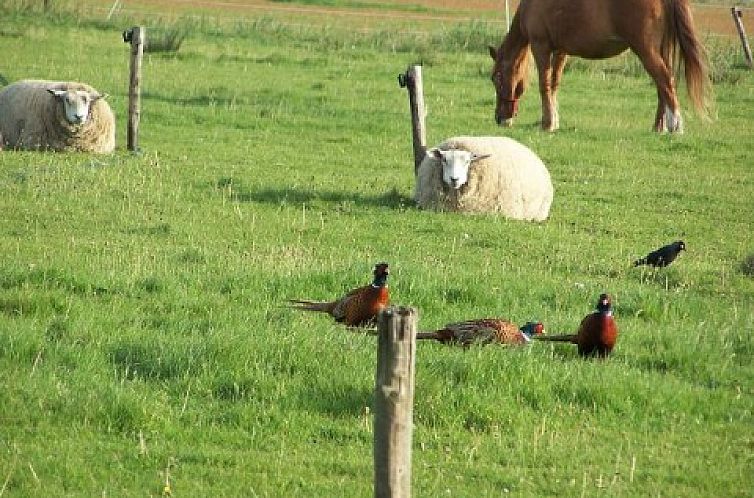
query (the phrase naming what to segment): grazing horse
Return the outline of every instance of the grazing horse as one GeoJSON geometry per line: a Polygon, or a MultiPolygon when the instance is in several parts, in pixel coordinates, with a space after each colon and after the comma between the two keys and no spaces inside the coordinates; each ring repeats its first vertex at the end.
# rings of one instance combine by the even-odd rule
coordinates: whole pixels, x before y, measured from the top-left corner
{"type": "Polygon", "coordinates": [[[693,105],[700,115],[707,116],[711,86],[707,71],[704,50],[696,37],[689,7],[688,0],[522,0],[513,18],[510,29],[499,49],[489,48],[494,63],[492,77],[497,96],[495,117],[498,124],[510,126],[518,108],[518,101],[525,89],[528,75],[528,49],[531,48],[539,74],[539,85],[542,107],[542,129],[554,132],[559,126],[557,93],[567,56],[572,55],[589,59],[600,59],[612,57],[630,49],[639,57],[645,69],[653,79],[657,88],[658,102],[654,126],[655,131],[682,132],[682,120],[674,79],[674,67],[683,65],[688,93],[693,105]]]}

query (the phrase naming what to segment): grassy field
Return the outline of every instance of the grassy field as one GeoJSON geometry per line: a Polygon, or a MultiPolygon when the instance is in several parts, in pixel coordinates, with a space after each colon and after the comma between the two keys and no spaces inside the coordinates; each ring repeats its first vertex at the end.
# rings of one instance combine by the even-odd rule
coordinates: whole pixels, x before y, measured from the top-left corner
{"type": "Polygon", "coordinates": [[[539,102],[536,88],[526,92],[516,128],[498,129],[493,120],[494,97],[485,45],[499,41],[499,33],[484,25],[466,24],[420,36],[387,28],[358,34],[338,26],[291,26],[267,17],[227,26],[200,20],[180,26],[191,33],[177,53],[146,55],[140,155],[124,151],[129,49],[119,36],[132,19],[109,23],[0,9],[0,74],[8,82],[30,77],[83,80],[106,92],[119,120],[117,153],[107,156],[2,151],[0,166],[0,496],[369,496],[372,492],[372,401],[376,353],[374,339],[336,327],[324,316],[299,313],[282,306],[288,297],[329,298],[368,281],[375,261],[390,261],[393,302],[418,307],[422,330],[465,318],[500,316],[519,322],[540,318],[551,333],[573,331],[602,291],[612,292],[621,334],[614,356],[604,362],[580,360],[571,346],[539,343],[518,351],[497,346],[464,350],[428,343],[418,346],[412,490],[416,496],[751,496],[754,488],[754,181],[751,126],[754,113],[754,74],[743,69],[736,47],[710,41],[716,84],[716,119],[708,124],[687,110],[685,136],[651,134],[656,90],[630,56],[603,63],[574,63],[566,74],[560,96],[562,129],[553,135],[538,131],[539,102]],[[412,205],[413,174],[407,97],[395,77],[416,60],[423,60],[430,143],[458,134],[511,136],[532,148],[550,168],[556,194],[549,221],[538,225],[494,217],[418,212],[412,205]],[[666,271],[631,269],[632,259],[680,237],[689,249],[666,271]]]}

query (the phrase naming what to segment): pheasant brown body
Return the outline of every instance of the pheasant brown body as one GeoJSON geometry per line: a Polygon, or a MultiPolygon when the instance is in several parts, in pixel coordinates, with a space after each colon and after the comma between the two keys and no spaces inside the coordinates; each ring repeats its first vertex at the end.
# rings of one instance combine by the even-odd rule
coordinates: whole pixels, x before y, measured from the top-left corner
{"type": "Polygon", "coordinates": [[[617,325],[612,315],[611,301],[609,295],[602,294],[597,304],[597,311],[588,315],[582,320],[577,334],[537,337],[538,340],[573,343],[578,345],[578,353],[582,356],[590,356],[607,357],[611,352],[617,342],[618,332],[617,325]]]}
{"type": "Polygon", "coordinates": [[[374,277],[372,284],[353,289],[344,296],[334,301],[322,302],[303,300],[290,300],[294,308],[307,311],[314,311],[328,313],[338,322],[351,326],[363,326],[374,322],[377,314],[389,305],[389,293],[387,285],[387,278],[389,271],[387,263],[381,263],[375,266],[374,277]]]}
{"type": "Polygon", "coordinates": [[[434,331],[417,333],[417,339],[433,339],[446,344],[457,344],[465,347],[476,344],[481,345],[492,344],[523,345],[528,343],[532,334],[541,334],[544,329],[540,323],[534,324],[530,323],[521,328],[517,325],[507,320],[496,318],[488,318],[484,319],[476,319],[448,324],[444,327],[434,331]]]}

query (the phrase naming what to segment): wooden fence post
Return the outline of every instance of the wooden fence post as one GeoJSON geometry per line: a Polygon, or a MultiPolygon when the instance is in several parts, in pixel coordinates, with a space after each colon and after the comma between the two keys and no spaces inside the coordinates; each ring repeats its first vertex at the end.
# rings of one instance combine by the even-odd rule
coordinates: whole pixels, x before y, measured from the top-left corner
{"type": "Polygon", "coordinates": [[[131,28],[123,33],[124,42],[131,44],[129,92],[128,122],[127,137],[127,148],[131,151],[138,151],[138,132],[140,117],[141,72],[143,53],[143,49],[146,39],[146,29],[142,27],[137,26],[131,28]]]}
{"type": "Polygon", "coordinates": [[[750,47],[748,41],[743,25],[742,18],[743,13],[740,7],[735,6],[731,7],[731,11],[733,18],[735,24],[742,44],[745,56],[748,64],[750,68],[754,67],[754,61],[752,58],[752,52],[750,47]]]}
{"type": "Polygon", "coordinates": [[[378,320],[379,331],[375,393],[374,442],[374,496],[378,498],[408,498],[411,494],[411,466],[413,414],[414,373],[417,323],[417,309],[403,307],[397,308],[391,307],[380,313],[378,320]]]}
{"type": "Polygon", "coordinates": [[[426,112],[423,94],[422,69],[422,65],[410,65],[406,72],[398,76],[399,86],[407,88],[409,95],[409,100],[411,112],[413,145],[415,165],[415,175],[426,153],[426,128],[425,124],[426,112]]]}

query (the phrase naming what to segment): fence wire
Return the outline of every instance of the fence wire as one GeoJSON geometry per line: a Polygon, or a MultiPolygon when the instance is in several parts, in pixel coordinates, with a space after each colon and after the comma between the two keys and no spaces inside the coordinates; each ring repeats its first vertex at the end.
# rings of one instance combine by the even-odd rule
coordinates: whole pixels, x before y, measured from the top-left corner
{"type": "MultiPolygon", "coordinates": [[[[302,6],[259,4],[243,4],[228,2],[205,0],[173,0],[172,3],[184,6],[220,11],[234,9],[241,11],[254,11],[264,14],[307,14],[325,16],[336,16],[391,20],[397,19],[424,22],[435,22],[459,24],[477,22],[494,25],[506,25],[505,19],[482,19],[478,17],[441,15],[410,12],[380,12],[349,9],[321,8],[302,6]]],[[[142,8],[126,7],[124,0],[115,0],[111,7],[91,7],[90,12],[102,14],[108,19],[121,14],[142,18],[177,18],[223,22],[235,22],[244,20],[246,16],[199,14],[161,10],[146,10],[142,8]]],[[[724,10],[729,17],[731,6],[702,3],[691,3],[693,9],[724,10]]],[[[308,23],[277,21],[280,25],[292,27],[309,27],[308,23]]],[[[354,31],[367,33],[383,31],[383,28],[355,27],[354,31]]],[[[754,13],[754,7],[738,6],[741,11],[754,13]]],[[[402,30],[406,33],[427,34],[422,30],[402,30]]],[[[717,33],[711,33],[715,36],[729,36],[717,33]]],[[[730,28],[735,31],[732,19],[730,28]]]]}

